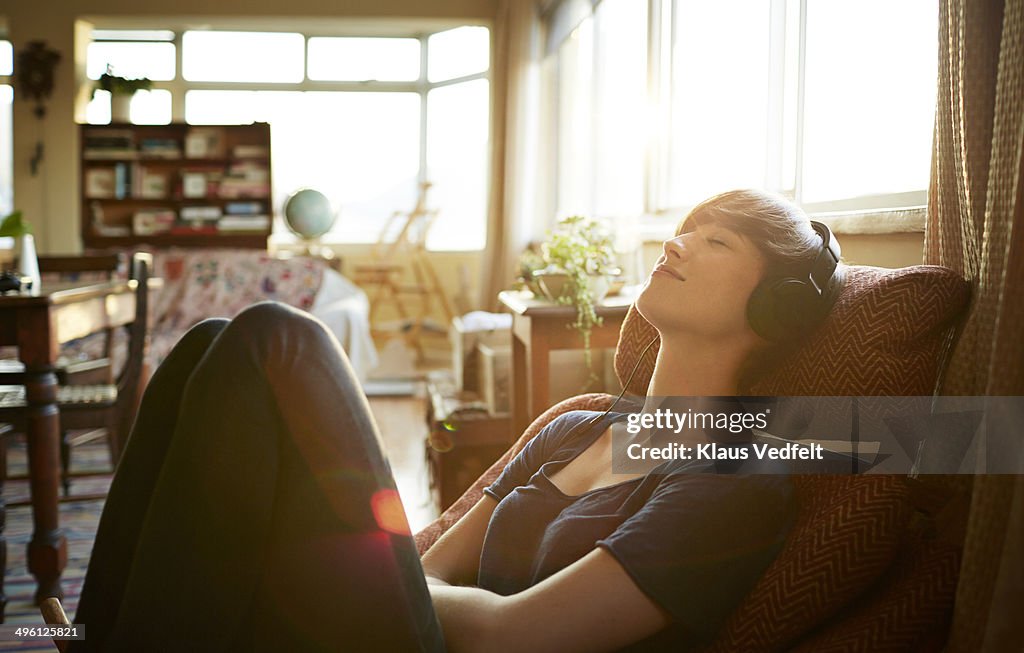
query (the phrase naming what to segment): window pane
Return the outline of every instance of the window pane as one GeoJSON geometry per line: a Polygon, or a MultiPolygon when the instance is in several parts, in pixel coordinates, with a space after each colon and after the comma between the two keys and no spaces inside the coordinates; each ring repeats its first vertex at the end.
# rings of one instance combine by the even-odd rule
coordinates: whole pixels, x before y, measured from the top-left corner
{"type": "Polygon", "coordinates": [[[669,184],[669,203],[676,208],[691,205],[715,193],[737,187],[760,187],[764,185],[767,150],[767,130],[769,59],[769,3],[761,0],[720,0],[716,2],[677,3],[672,65],[672,125],[669,184]]]}
{"type": "Polygon", "coordinates": [[[937,6],[935,2],[894,3],[883,0],[869,0],[851,5],[813,0],[808,3],[803,181],[803,202],[815,202],[877,194],[923,190],[928,187],[937,77],[937,6]]]}
{"type": "Polygon", "coordinates": [[[419,158],[420,100],[416,93],[257,91],[190,91],[186,96],[186,119],[193,124],[242,123],[265,121],[271,123],[274,207],[278,214],[285,198],[300,187],[311,187],[325,193],[339,212],[338,222],[326,239],[347,242],[375,242],[387,218],[396,210],[409,210],[415,201],[419,158]]]}
{"type": "Polygon", "coordinates": [[[12,167],[13,149],[12,114],[13,88],[9,85],[0,85],[0,216],[5,216],[13,210],[13,186],[12,167]]]}
{"type": "Polygon", "coordinates": [[[592,119],[594,114],[593,91],[593,20],[589,18],[576,28],[560,47],[558,53],[557,181],[557,212],[560,216],[575,214],[593,215],[593,193],[594,159],[592,155],[593,137],[592,119]]]}
{"type": "Polygon", "coordinates": [[[437,208],[439,212],[427,239],[428,248],[438,250],[472,250],[483,249],[486,237],[488,174],[489,81],[481,79],[434,89],[428,95],[428,180],[433,183],[428,195],[428,207],[437,208]]]}
{"type": "Polygon", "coordinates": [[[132,99],[130,111],[131,122],[135,124],[167,124],[171,123],[172,103],[171,91],[161,89],[153,89],[155,90],[137,92],[132,99]]]}
{"type": "Polygon", "coordinates": [[[605,0],[598,7],[595,17],[598,34],[596,100],[591,109],[595,115],[596,167],[594,189],[596,215],[600,217],[638,216],[643,210],[645,155],[648,132],[647,109],[647,4],[626,0],[605,0]]]}
{"type": "Polygon", "coordinates": [[[115,75],[127,78],[137,78],[146,77],[152,80],[172,80],[175,76],[175,46],[171,43],[105,42],[94,42],[89,44],[87,55],[87,74],[90,79],[98,79],[106,70],[109,64],[112,68],[115,75]]]}
{"type": "MultiPolygon", "coordinates": [[[[138,91],[132,98],[130,108],[130,121],[134,124],[167,124],[171,123],[172,99],[170,90],[155,89],[150,91],[138,91]]],[[[108,124],[111,120],[111,101],[109,92],[98,90],[86,108],[86,121],[90,124],[108,124]]]]}
{"type": "Polygon", "coordinates": [[[13,70],[13,49],[10,42],[0,40],[0,75],[11,75],[13,70]]]}
{"type": "Polygon", "coordinates": [[[301,82],[304,74],[304,36],[294,33],[232,32],[220,31],[187,31],[183,36],[183,75],[186,80],[193,81],[266,82],[301,82]]]}
{"type": "Polygon", "coordinates": [[[407,38],[351,38],[315,37],[309,39],[308,78],[314,80],[362,81],[372,80],[385,81],[414,81],[420,77],[420,40],[407,38]]]}
{"type": "Polygon", "coordinates": [[[489,67],[489,31],[487,27],[473,26],[465,26],[431,35],[428,40],[428,77],[431,82],[455,78],[486,71],[489,67]]]}

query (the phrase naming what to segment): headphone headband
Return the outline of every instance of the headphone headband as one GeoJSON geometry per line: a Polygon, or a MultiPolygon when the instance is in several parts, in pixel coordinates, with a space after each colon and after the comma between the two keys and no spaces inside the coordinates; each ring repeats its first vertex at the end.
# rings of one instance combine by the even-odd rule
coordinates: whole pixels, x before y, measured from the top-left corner
{"type": "Polygon", "coordinates": [[[833,236],[828,226],[820,222],[811,221],[811,225],[814,230],[822,239],[822,244],[818,255],[813,262],[808,274],[808,280],[819,296],[826,294],[840,260],[841,254],[841,249],[838,242],[833,236]]]}

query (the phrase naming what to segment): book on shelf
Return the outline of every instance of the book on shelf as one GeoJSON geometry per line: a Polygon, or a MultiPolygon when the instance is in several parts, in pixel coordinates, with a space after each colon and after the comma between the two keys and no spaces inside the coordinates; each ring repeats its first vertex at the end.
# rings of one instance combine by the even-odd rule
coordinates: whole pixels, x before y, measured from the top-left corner
{"type": "Polygon", "coordinates": [[[85,136],[83,143],[83,156],[87,159],[130,159],[137,158],[138,152],[136,145],[134,131],[125,129],[105,129],[101,130],[93,130],[85,136]]]}
{"type": "Polygon", "coordinates": [[[216,221],[221,217],[222,212],[219,206],[188,206],[181,208],[179,213],[181,221],[189,222],[202,221],[216,221]]]}
{"type": "Polygon", "coordinates": [[[270,215],[226,215],[217,221],[217,227],[220,232],[244,232],[265,233],[270,227],[270,215]]]}
{"type": "Polygon", "coordinates": [[[179,143],[176,139],[168,138],[143,138],[139,144],[139,153],[142,158],[167,159],[174,159],[181,158],[182,151],[179,143]]]}
{"type": "Polygon", "coordinates": [[[143,236],[155,235],[169,232],[176,222],[176,216],[174,210],[170,209],[152,209],[150,210],[141,210],[134,213],[132,226],[134,235],[143,236]]]}
{"type": "Polygon", "coordinates": [[[184,149],[186,158],[218,158],[224,155],[223,129],[219,127],[193,127],[187,132],[184,142],[184,149]]]}
{"type": "Polygon", "coordinates": [[[116,183],[114,170],[109,167],[96,167],[86,169],[85,174],[85,197],[91,199],[109,199],[115,197],[115,187],[116,183]]]}
{"type": "Polygon", "coordinates": [[[264,212],[264,202],[229,202],[225,204],[224,210],[225,214],[243,216],[261,214],[264,212]]]}
{"type": "Polygon", "coordinates": [[[232,156],[236,158],[264,158],[269,157],[270,152],[269,147],[265,145],[249,144],[238,144],[232,150],[232,156]]]}
{"type": "Polygon", "coordinates": [[[114,198],[121,200],[132,196],[132,187],[133,167],[125,163],[117,163],[114,167],[114,198]]]}
{"type": "Polygon", "coordinates": [[[168,198],[169,194],[168,173],[161,171],[155,171],[144,167],[140,167],[138,175],[138,182],[137,187],[139,197],[146,199],[164,199],[168,198]]]}

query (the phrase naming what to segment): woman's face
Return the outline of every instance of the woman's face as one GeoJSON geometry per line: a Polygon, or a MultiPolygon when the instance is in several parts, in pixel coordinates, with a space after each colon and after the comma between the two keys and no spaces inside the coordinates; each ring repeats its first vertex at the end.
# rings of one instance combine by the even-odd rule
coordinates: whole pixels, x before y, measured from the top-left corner
{"type": "Polygon", "coordinates": [[[664,337],[676,332],[697,334],[712,338],[748,337],[753,334],[746,317],[747,302],[752,292],[764,277],[765,261],[758,248],[744,236],[714,222],[706,222],[664,243],[663,251],[636,302],[637,309],[664,337]]]}

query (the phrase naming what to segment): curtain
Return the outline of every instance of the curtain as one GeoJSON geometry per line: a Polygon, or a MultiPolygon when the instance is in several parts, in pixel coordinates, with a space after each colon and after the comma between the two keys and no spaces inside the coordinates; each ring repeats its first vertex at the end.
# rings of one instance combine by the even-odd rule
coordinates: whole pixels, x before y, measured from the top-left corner
{"type": "Polygon", "coordinates": [[[540,65],[540,18],[536,0],[499,0],[495,25],[492,79],[492,138],[491,181],[486,251],[483,260],[480,306],[485,310],[497,310],[497,292],[509,287],[515,278],[515,266],[532,233],[536,192],[534,184],[538,158],[538,141],[540,65]]]}
{"type": "MultiPolygon", "coordinates": [[[[951,395],[1024,395],[1024,338],[1020,337],[1024,308],[1024,86],[1024,0],[940,0],[939,77],[933,159],[925,242],[925,262],[945,265],[962,273],[973,284],[974,294],[970,311],[949,362],[940,392],[951,395]]],[[[1018,615],[1024,600],[1024,475],[977,475],[974,480],[961,570],[948,651],[1017,650],[1024,648],[1024,622],[1018,615]]]]}

